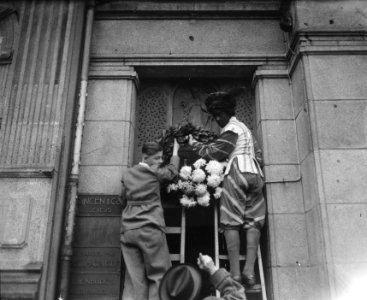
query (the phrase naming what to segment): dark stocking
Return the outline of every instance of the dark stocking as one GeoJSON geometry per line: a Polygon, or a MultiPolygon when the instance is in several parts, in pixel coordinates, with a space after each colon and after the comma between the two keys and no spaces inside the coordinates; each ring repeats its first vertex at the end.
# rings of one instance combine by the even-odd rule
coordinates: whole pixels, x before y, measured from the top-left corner
{"type": "Polygon", "coordinates": [[[233,278],[234,277],[239,277],[240,275],[240,240],[239,231],[237,230],[227,230],[223,232],[225,237],[230,266],[230,272],[233,278]]]}
{"type": "Polygon", "coordinates": [[[254,273],[254,267],[257,256],[257,251],[259,243],[260,237],[260,231],[256,228],[251,227],[247,230],[246,231],[246,240],[247,244],[246,253],[246,261],[245,266],[242,273],[246,275],[253,275],[254,273]]]}

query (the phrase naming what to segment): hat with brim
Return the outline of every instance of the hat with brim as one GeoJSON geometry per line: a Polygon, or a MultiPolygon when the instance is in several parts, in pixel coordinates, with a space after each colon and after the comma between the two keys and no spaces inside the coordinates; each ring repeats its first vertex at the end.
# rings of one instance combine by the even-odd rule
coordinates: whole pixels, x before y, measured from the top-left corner
{"type": "Polygon", "coordinates": [[[184,264],[179,264],[170,268],[166,273],[162,279],[160,285],[159,290],[159,294],[160,300],[195,300],[199,297],[202,285],[202,280],[200,272],[198,269],[190,265],[184,264]]]}

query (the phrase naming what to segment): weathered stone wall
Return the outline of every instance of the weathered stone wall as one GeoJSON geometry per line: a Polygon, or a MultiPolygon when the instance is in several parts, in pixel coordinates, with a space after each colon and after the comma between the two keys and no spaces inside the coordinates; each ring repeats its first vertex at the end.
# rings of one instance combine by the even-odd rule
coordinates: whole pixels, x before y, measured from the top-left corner
{"type": "Polygon", "coordinates": [[[367,171],[362,167],[367,161],[366,142],[367,92],[365,83],[366,79],[367,47],[365,39],[367,25],[365,16],[367,8],[365,1],[295,1],[291,8],[294,23],[294,27],[289,44],[292,48],[290,73],[292,80],[293,101],[297,127],[298,144],[303,190],[303,197],[307,233],[308,263],[311,272],[309,278],[314,278],[309,284],[314,292],[313,297],[304,299],[336,299],[346,293],[356,279],[366,276],[366,258],[364,254],[367,250],[366,225],[365,218],[367,207],[365,176],[367,171]]]}
{"type": "Polygon", "coordinates": [[[68,163],[59,164],[68,151],[72,112],[65,113],[73,107],[76,93],[84,7],[83,2],[51,1],[12,1],[13,8],[18,16],[14,25],[14,38],[7,66],[0,69],[3,100],[1,107],[2,119],[0,134],[0,205],[1,209],[0,226],[0,259],[1,279],[1,299],[33,299],[37,297],[45,300],[46,280],[55,281],[57,270],[58,245],[53,243],[59,239],[60,234],[52,236],[53,231],[62,224],[63,213],[55,213],[63,202],[65,176],[68,163]],[[56,257],[50,270],[48,262],[56,257]]]}
{"type": "Polygon", "coordinates": [[[100,65],[92,65],[90,73],[90,80],[88,90],[88,100],[86,108],[86,115],[81,157],[81,172],[78,193],[101,194],[120,194],[122,174],[126,167],[131,165],[132,161],[132,152],[134,144],[136,84],[138,84],[138,78],[136,72],[131,68],[123,67],[119,64],[110,64],[106,66],[100,65]]]}
{"type": "MultiPolygon", "coordinates": [[[[367,65],[367,56],[351,54],[337,56],[333,55],[323,56],[314,55],[304,60],[308,90],[307,95],[311,124],[312,142],[315,165],[312,175],[315,175],[317,191],[320,201],[317,213],[321,214],[323,233],[325,238],[326,252],[326,261],[329,272],[329,278],[333,288],[333,292],[338,296],[345,287],[345,281],[351,282],[361,275],[365,276],[367,265],[367,260],[365,254],[367,250],[366,226],[367,201],[365,192],[367,187],[364,178],[367,174],[364,166],[367,161],[366,143],[367,139],[367,91],[364,83],[367,78],[364,71],[367,65]]],[[[315,206],[314,201],[310,201],[308,205],[311,211],[315,206]]]]}
{"type": "Polygon", "coordinates": [[[242,20],[228,19],[206,20],[164,19],[154,20],[99,20],[95,22],[92,56],[113,58],[124,57],[142,57],[146,56],[153,57],[158,55],[160,57],[168,55],[172,58],[182,55],[201,55],[230,57],[235,55],[250,56],[278,55],[284,52],[283,38],[278,26],[278,20],[242,20]]]}
{"type": "Polygon", "coordinates": [[[255,86],[258,117],[258,136],[262,136],[262,144],[264,155],[266,182],[266,190],[268,209],[268,260],[266,272],[268,293],[273,299],[312,299],[316,292],[308,287],[312,282],[314,287],[316,282],[309,266],[308,239],[305,212],[302,194],[303,182],[299,157],[297,121],[294,111],[292,92],[292,82],[286,67],[267,67],[259,68],[255,73],[254,82],[255,86]]]}

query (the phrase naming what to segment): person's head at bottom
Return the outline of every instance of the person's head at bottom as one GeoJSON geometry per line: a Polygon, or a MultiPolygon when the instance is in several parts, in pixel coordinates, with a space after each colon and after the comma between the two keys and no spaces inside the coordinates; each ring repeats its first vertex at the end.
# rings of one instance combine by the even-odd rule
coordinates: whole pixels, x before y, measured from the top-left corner
{"type": "Polygon", "coordinates": [[[200,272],[197,268],[190,265],[184,264],[180,264],[174,266],[168,270],[162,279],[160,286],[159,292],[160,300],[198,300],[200,295],[202,285],[202,281],[200,272]]]}
{"type": "MultiPolygon", "coordinates": [[[[160,300],[201,300],[200,296],[202,285],[202,279],[200,271],[195,267],[191,265],[185,264],[179,264],[170,268],[166,273],[162,279],[159,290],[159,294],[160,300]]],[[[198,262],[199,268],[207,272],[211,275],[218,269],[214,264],[212,259],[208,256],[200,253],[198,258],[198,262]]],[[[219,299],[215,297],[210,296],[204,298],[204,300],[219,299]]]]}

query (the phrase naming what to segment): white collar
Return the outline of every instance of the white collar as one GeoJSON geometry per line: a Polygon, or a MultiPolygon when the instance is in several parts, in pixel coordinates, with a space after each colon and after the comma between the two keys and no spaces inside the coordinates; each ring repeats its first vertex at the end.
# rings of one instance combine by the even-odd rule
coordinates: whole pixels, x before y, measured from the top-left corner
{"type": "Polygon", "coordinates": [[[143,162],[139,162],[139,165],[149,168],[151,167],[147,164],[148,163],[143,162]]]}

